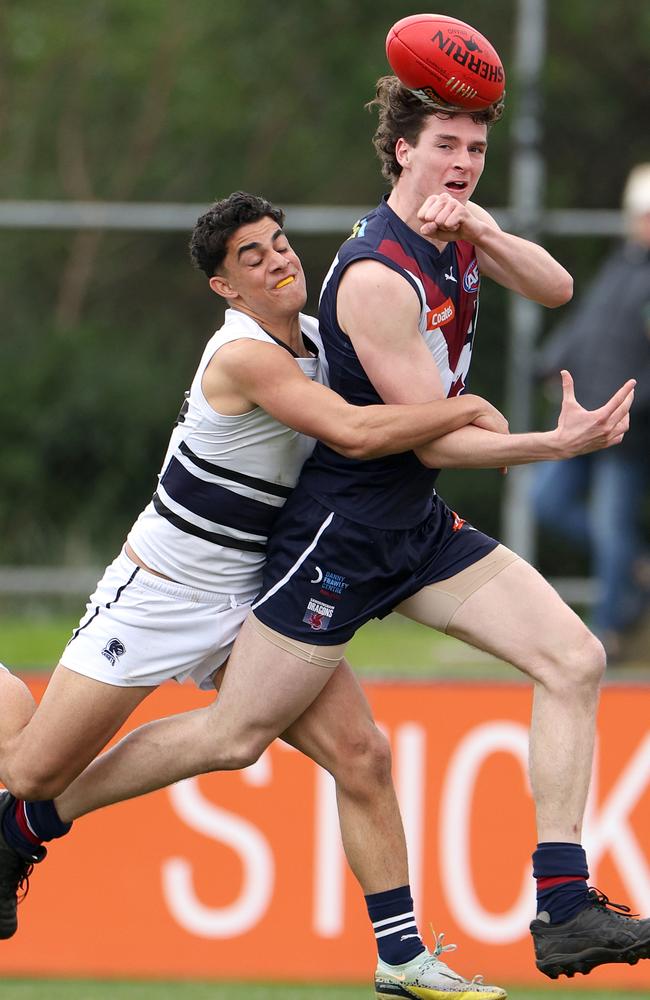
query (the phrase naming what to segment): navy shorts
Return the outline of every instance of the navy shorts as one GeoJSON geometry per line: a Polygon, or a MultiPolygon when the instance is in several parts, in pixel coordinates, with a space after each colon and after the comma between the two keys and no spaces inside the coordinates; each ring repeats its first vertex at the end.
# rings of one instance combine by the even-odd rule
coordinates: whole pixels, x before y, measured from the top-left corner
{"type": "Polygon", "coordinates": [[[402,602],[430,584],[449,578],[488,555],[499,543],[464,522],[436,495],[431,513],[418,525],[405,529],[383,529],[366,526],[329,510],[298,487],[282,510],[271,535],[261,591],[251,607],[257,618],[269,627],[290,638],[318,645],[337,645],[349,641],[360,627],[372,618],[383,618],[402,602]]]}

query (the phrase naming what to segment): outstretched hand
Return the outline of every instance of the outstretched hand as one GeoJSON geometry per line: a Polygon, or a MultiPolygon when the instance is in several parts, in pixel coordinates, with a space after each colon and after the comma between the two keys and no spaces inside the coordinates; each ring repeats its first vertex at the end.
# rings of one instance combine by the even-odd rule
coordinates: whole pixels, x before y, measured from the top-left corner
{"type": "Polygon", "coordinates": [[[578,403],[575,396],[573,378],[567,370],[561,371],[563,395],[562,405],[555,433],[557,437],[562,457],[569,458],[610,447],[620,443],[629,427],[629,412],[633,401],[636,379],[629,380],[601,407],[592,411],[587,410],[578,403]]]}

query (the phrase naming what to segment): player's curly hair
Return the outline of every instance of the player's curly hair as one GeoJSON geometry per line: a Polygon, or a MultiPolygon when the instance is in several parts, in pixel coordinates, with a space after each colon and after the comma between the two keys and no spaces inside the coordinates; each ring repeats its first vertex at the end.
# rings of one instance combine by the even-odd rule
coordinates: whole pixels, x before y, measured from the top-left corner
{"type": "Polygon", "coordinates": [[[199,217],[192,232],[189,247],[193,264],[210,278],[215,274],[223,262],[227,253],[229,240],[235,231],[245,224],[257,221],[268,216],[283,227],[285,216],[283,211],[265,199],[242,191],[235,191],[227,197],[212,204],[206,213],[199,217]]]}
{"type": "Polygon", "coordinates": [[[394,153],[398,138],[403,138],[412,146],[416,145],[420,133],[430,117],[452,118],[459,114],[469,114],[474,122],[487,124],[488,128],[502,117],[505,102],[501,100],[480,111],[472,112],[430,104],[403,86],[396,76],[388,75],[377,80],[375,98],[364,106],[371,111],[377,108],[379,113],[379,123],[373,138],[373,143],[381,164],[382,175],[394,185],[403,170],[394,153]]]}

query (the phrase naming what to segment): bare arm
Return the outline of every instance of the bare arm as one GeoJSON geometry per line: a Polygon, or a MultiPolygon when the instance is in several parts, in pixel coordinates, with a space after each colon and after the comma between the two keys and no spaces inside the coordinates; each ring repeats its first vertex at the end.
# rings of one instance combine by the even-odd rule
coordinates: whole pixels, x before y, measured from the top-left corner
{"type": "MultiPolygon", "coordinates": [[[[369,259],[359,261],[348,267],[340,282],[337,299],[338,322],[350,338],[367,375],[385,403],[414,403],[433,398],[444,399],[445,391],[438,368],[419,331],[418,325],[420,310],[419,300],[410,284],[399,274],[378,261],[369,259]]],[[[479,431],[480,427],[489,428],[495,438],[505,435],[508,429],[506,420],[499,426],[491,426],[477,417],[474,427],[465,430],[479,431]]],[[[433,458],[429,458],[429,443],[414,449],[422,463],[431,467],[440,467],[433,458]]],[[[460,464],[452,435],[448,440],[447,450],[454,444],[449,464],[460,464]]],[[[461,453],[465,447],[465,437],[457,443],[461,453]]],[[[477,451],[478,465],[482,453],[477,451]]],[[[484,441],[479,432],[478,442],[484,441]]],[[[496,463],[502,467],[508,463],[496,463]]]]}
{"type": "MultiPolygon", "coordinates": [[[[398,274],[379,262],[369,260],[351,264],[341,280],[338,296],[338,318],[354,345],[365,371],[380,395],[388,402],[414,402],[444,393],[439,371],[418,330],[418,300],[408,283],[398,274]]],[[[600,411],[586,411],[575,401],[571,376],[563,372],[564,398],[558,427],[553,432],[510,435],[492,432],[477,426],[468,426],[415,450],[422,463],[431,467],[501,467],[577,455],[619,443],[628,425],[628,414],[633,396],[634,381],[629,381],[600,411]]]]}
{"type": "Polygon", "coordinates": [[[499,467],[524,464],[536,461],[564,459],[619,444],[629,426],[629,412],[633,399],[635,381],[630,379],[603,407],[595,411],[587,411],[577,403],[573,389],[573,381],[568,371],[562,371],[563,403],[557,427],[551,432],[535,432],[505,436],[473,427],[463,428],[432,443],[427,448],[426,463],[434,467],[499,467]]]}
{"type": "Polygon", "coordinates": [[[203,377],[203,392],[217,412],[238,413],[260,406],[281,422],[300,432],[323,441],[335,450],[349,457],[364,459],[411,450],[426,442],[462,427],[478,418],[490,426],[498,426],[503,419],[491,405],[477,396],[469,395],[450,400],[440,399],[417,405],[395,406],[353,406],[331,390],[306,378],[289,354],[278,346],[244,339],[224,346],[213,358],[203,377]]]}
{"type": "Polygon", "coordinates": [[[421,233],[429,238],[446,242],[458,239],[468,240],[475,245],[477,258],[481,272],[512,291],[548,307],[557,307],[569,301],[573,292],[573,281],[570,274],[541,246],[503,231],[489,213],[474,203],[462,204],[447,193],[427,198],[418,215],[422,222],[421,233]]]}

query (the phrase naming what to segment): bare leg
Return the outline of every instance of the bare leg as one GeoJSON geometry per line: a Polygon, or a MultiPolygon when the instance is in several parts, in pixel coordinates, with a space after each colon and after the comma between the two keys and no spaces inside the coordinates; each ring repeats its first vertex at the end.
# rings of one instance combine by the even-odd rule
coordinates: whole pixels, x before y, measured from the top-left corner
{"type": "Polygon", "coordinates": [[[31,695],[21,681],[4,671],[0,671],[0,696],[3,708],[3,728],[0,746],[0,776],[5,785],[20,799],[49,799],[68,785],[101,750],[118,730],[134,709],[152,689],[148,687],[127,688],[108,685],[76,673],[59,664],[53,674],[40,704],[35,708],[31,695]],[[11,704],[11,710],[5,712],[6,703],[11,704]]]}
{"type": "Polygon", "coordinates": [[[408,883],[408,870],[404,834],[391,776],[391,761],[388,743],[374,724],[368,703],[348,664],[344,662],[331,674],[325,668],[312,666],[286,653],[286,675],[271,658],[285,657],[275,646],[255,644],[263,641],[252,629],[249,634],[253,649],[242,634],[223,678],[220,696],[214,705],[147,724],[134,731],[96,761],[56,799],[57,812],[64,823],[110,803],[143,794],[194,774],[246,765],[273,739],[281,722],[269,728],[271,718],[287,718],[294,709],[287,709],[282,677],[294,691],[305,671],[316,671],[316,683],[328,682],[313,703],[282,735],[285,740],[331,772],[337,783],[337,797],[344,848],[351,867],[366,895],[408,883]],[[256,729],[254,746],[248,751],[251,725],[256,729]],[[246,705],[246,715],[241,713],[240,703],[246,705]],[[251,667],[253,653],[257,658],[255,667],[251,667]]]}
{"type": "MultiPolygon", "coordinates": [[[[600,682],[605,663],[602,645],[536,570],[523,560],[516,560],[469,597],[453,615],[448,633],[513,664],[531,677],[535,684],[530,743],[530,776],[536,807],[539,842],[580,842],[583,817],[590,780],[600,682]]],[[[426,587],[417,597],[417,614],[410,613],[407,601],[399,610],[426,624],[426,587]]]]}
{"type": "Polygon", "coordinates": [[[330,772],[335,779],[339,817],[344,848],[349,865],[366,895],[405,885],[409,882],[406,846],[399,808],[392,781],[390,748],[386,739],[375,725],[365,695],[345,659],[319,696],[301,717],[281,737],[330,772]]]}
{"type": "Polygon", "coordinates": [[[144,794],[188,777],[217,770],[239,769],[255,761],[272,740],[286,730],[311,704],[332,676],[330,669],[306,662],[274,646],[246,622],[240,632],[225,672],[218,699],[210,706],[152,722],[135,730],[91,764],[79,778],[56,799],[57,812],[64,823],[106,805],[144,794]]]}
{"type": "Polygon", "coordinates": [[[2,712],[0,716],[0,762],[3,758],[4,743],[26,726],[36,709],[36,704],[27,686],[5,668],[0,670],[0,703],[2,707],[2,712]]]}

